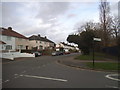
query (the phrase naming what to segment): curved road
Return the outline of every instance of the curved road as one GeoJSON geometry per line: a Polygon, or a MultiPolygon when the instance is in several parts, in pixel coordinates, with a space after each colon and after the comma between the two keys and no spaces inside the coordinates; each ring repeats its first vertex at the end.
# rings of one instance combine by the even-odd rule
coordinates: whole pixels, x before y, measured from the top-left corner
{"type": "Polygon", "coordinates": [[[13,61],[11,61],[3,62],[2,67],[3,67],[2,76],[3,74],[2,80],[2,84],[3,88],[118,88],[118,81],[107,78],[105,76],[109,74],[114,74],[116,73],[108,72],[103,72],[87,70],[78,69],[70,67],[57,63],[57,60],[64,60],[68,58],[72,57],[76,54],[71,54],[73,55],[57,56],[43,56],[35,58],[24,58],[13,61]]]}

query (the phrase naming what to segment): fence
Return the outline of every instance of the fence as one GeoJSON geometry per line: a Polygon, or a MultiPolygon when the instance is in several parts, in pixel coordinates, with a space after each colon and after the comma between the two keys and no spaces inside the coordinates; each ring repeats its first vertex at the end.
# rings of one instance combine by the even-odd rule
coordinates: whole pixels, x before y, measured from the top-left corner
{"type": "Polygon", "coordinates": [[[103,52],[104,52],[111,55],[118,56],[119,52],[119,50],[118,46],[112,46],[114,47],[109,47],[103,48],[103,52]]]}

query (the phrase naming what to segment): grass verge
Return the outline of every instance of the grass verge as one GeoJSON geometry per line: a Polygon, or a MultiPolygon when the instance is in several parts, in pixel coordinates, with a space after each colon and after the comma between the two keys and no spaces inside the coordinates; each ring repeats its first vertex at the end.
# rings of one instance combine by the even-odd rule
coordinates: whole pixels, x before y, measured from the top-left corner
{"type": "MultiPolygon", "coordinates": [[[[117,58],[117,57],[109,55],[108,54],[95,52],[94,57],[95,60],[104,60],[109,59],[116,60],[117,58]]],[[[90,55],[80,55],[75,57],[74,59],[83,60],[93,60],[93,56],[91,51],[90,55]]]]}
{"type": "MultiPolygon", "coordinates": [[[[118,67],[120,64],[120,63],[116,63],[108,62],[96,62],[94,65],[95,65],[94,68],[95,69],[110,70],[120,70],[120,67],[118,67]]],[[[87,67],[92,68],[93,68],[93,64],[92,62],[88,62],[86,63],[87,67]]]]}

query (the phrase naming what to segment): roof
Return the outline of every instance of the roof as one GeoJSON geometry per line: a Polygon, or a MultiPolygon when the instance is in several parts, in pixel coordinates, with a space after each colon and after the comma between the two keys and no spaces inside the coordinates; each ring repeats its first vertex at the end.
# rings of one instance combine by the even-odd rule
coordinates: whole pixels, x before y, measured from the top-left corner
{"type": "Polygon", "coordinates": [[[13,30],[12,31],[12,27],[11,29],[0,28],[0,34],[8,36],[16,37],[19,38],[28,39],[28,38],[21,34],[13,30]]]}
{"type": "Polygon", "coordinates": [[[64,45],[72,47],[76,47],[75,46],[69,45],[63,42],[60,42],[64,45]]]}
{"type": "Polygon", "coordinates": [[[0,44],[7,44],[5,42],[1,41],[0,40],[0,44]]]}
{"type": "Polygon", "coordinates": [[[36,36],[37,35],[33,35],[29,37],[29,40],[38,40],[47,42],[54,43],[54,42],[44,37],[36,36]]]}

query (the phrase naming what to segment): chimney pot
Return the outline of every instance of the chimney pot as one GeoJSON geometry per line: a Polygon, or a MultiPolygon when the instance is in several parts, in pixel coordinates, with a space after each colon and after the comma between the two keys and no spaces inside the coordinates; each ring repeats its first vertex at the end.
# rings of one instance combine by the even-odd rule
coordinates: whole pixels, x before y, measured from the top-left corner
{"type": "Polygon", "coordinates": [[[12,27],[8,27],[9,30],[12,30],[12,27]]]}
{"type": "Polygon", "coordinates": [[[40,37],[40,34],[37,35],[40,37]]]}

